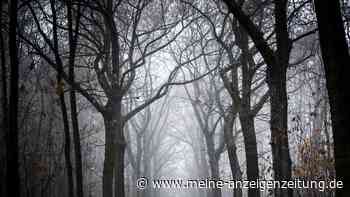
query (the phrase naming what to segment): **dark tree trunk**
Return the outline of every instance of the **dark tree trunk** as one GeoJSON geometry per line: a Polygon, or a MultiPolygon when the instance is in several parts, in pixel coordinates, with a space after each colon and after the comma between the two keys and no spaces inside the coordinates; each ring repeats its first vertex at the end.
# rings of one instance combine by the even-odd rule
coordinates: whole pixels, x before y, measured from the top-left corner
{"type": "MultiPolygon", "coordinates": [[[[73,136],[74,151],[75,157],[74,156],[76,168],[75,170],[76,186],[77,197],[84,197],[83,188],[83,174],[82,163],[81,146],[80,139],[79,126],[77,108],[76,94],[73,88],[70,91],[70,107],[71,117],[73,136]]],[[[68,31],[69,41],[69,79],[71,83],[75,83],[75,71],[74,67],[75,63],[75,55],[77,43],[78,35],[78,31],[80,16],[80,11],[79,7],[76,21],[75,35],[73,31],[72,2],[68,0],[67,5],[68,31]]]]}
{"type": "Polygon", "coordinates": [[[18,51],[16,38],[17,34],[17,0],[10,1],[9,10],[10,23],[9,24],[9,43],[10,65],[11,69],[10,74],[10,84],[9,107],[9,125],[8,130],[6,134],[7,170],[6,169],[7,196],[15,197],[19,197],[21,193],[20,188],[19,164],[18,157],[18,143],[18,114],[19,86],[19,72],[18,51]]]}
{"type": "Polygon", "coordinates": [[[334,143],[335,167],[337,180],[342,180],[344,184],[344,189],[337,189],[336,194],[337,197],[345,197],[350,196],[350,173],[349,169],[350,163],[350,144],[348,141],[350,138],[350,134],[349,119],[350,115],[347,106],[350,99],[347,93],[349,88],[346,82],[348,79],[348,74],[350,73],[349,64],[350,60],[347,43],[345,37],[345,32],[341,14],[339,1],[330,1],[314,0],[318,25],[320,42],[326,78],[326,82],[330,106],[334,143]]]}
{"type": "MultiPolygon", "coordinates": [[[[128,162],[129,163],[130,163],[132,170],[131,175],[128,176],[128,185],[126,193],[126,196],[133,197],[135,197],[139,195],[139,192],[135,186],[136,182],[136,181],[140,175],[139,176],[140,172],[137,171],[137,166],[135,157],[132,151],[129,142],[129,144],[126,145],[126,151],[128,162]]],[[[125,137],[125,138],[127,142],[131,140],[129,125],[130,124],[126,124],[124,129],[125,137]]],[[[139,148],[138,146],[137,148],[139,148]]]]}
{"type": "MultiPolygon", "coordinates": [[[[251,114],[247,113],[240,113],[239,117],[243,134],[244,136],[245,151],[247,167],[247,180],[257,180],[259,177],[258,154],[257,151],[257,144],[254,125],[254,118],[249,115],[251,114]]],[[[248,196],[251,197],[256,197],[260,196],[260,192],[259,189],[250,188],[248,191],[248,196]]]]}
{"type": "MultiPolygon", "coordinates": [[[[124,165],[125,147],[125,142],[120,141],[121,137],[122,136],[117,136],[116,148],[116,152],[115,171],[115,184],[114,182],[115,188],[115,197],[123,197],[125,196],[124,179],[124,165]]],[[[123,132],[122,129],[118,131],[118,133],[122,133],[123,132]]]]}
{"type": "MultiPolygon", "coordinates": [[[[225,115],[224,124],[224,132],[225,142],[227,149],[232,175],[233,180],[242,180],[242,173],[239,165],[238,158],[236,153],[236,149],[235,140],[233,136],[233,126],[234,124],[235,116],[232,111],[226,116],[225,115]]],[[[235,197],[242,197],[242,188],[234,188],[233,195],[235,197]]]]}
{"type": "MultiPolygon", "coordinates": [[[[77,197],[82,197],[84,196],[83,189],[83,176],[81,149],[80,137],[79,128],[78,117],[76,99],[76,94],[75,90],[71,90],[70,93],[71,117],[73,133],[73,137],[74,149],[75,157],[76,173],[77,193],[77,197]]],[[[70,72],[71,79],[69,79],[73,82],[75,81],[74,78],[74,71],[70,72]]],[[[74,70],[74,66],[72,69],[74,70]]]]}
{"type": "MultiPolygon", "coordinates": [[[[65,101],[65,97],[63,92],[59,92],[60,107],[62,115],[62,119],[64,127],[64,150],[65,162],[67,174],[67,178],[68,194],[69,197],[73,197],[74,195],[73,182],[73,171],[71,159],[71,147],[70,145],[71,141],[70,136],[69,125],[67,109],[65,101]]],[[[58,76],[58,84],[62,83],[62,79],[58,76]]]]}
{"type": "MultiPolygon", "coordinates": [[[[271,69],[268,74],[270,79],[269,80],[270,101],[271,105],[270,107],[271,113],[270,125],[271,133],[271,142],[274,174],[275,180],[289,180],[291,177],[291,164],[288,145],[287,120],[287,106],[286,83],[285,79],[286,79],[285,71],[281,70],[283,66],[278,65],[271,69]]],[[[276,196],[287,196],[284,190],[276,189],[276,196]]]]}
{"type": "MultiPolygon", "coordinates": [[[[288,131],[288,106],[286,84],[286,74],[289,63],[289,57],[291,46],[288,33],[287,24],[287,0],[275,0],[275,27],[277,43],[277,48],[275,60],[275,64],[268,65],[267,73],[268,83],[270,94],[271,111],[270,120],[271,138],[272,152],[274,173],[275,180],[291,180],[291,162],[289,150],[288,131]]],[[[286,197],[292,197],[293,193],[291,189],[286,190],[284,189],[276,189],[275,191],[277,196],[286,197]]]]}
{"type": "Polygon", "coordinates": [[[114,102],[109,102],[107,105],[107,110],[104,115],[105,129],[105,157],[103,175],[103,197],[113,197],[113,182],[114,184],[114,197],[125,197],[124,180],[124,158],[126,145],[125,138],[123,130],[123,126],[121,108],[121,102],[116,101],[114,102]]]}
{"type": "Polygon", "coordinates": [[[103,197],[113,197],[113,177],[114,175],[115,147],[114,141],[115,137],[115,133],[117,132],[117,128],[113,123],[113,118],[111,117],[104,117],[105,133],[105,154],[103,172],[103,197]]]}
{"type": "MultiPolygon", "coordinates": [[[[249,47],[249,40],[248,36],[246,32],[242,27],[238,27],[238,32],[236,33],[239,47],[241,48],[242,52],[240,59],[242,71],[242,95],[240,103],[239,117],[244,140],[245,148],[246,162],[247,180],[257,180],[259,177],[259,171],[258,158],[257,143],[255,131],[254,121],[254,117],[256,114],[251,113],[251,99],[252,77],[251,70],[253,70],[256,65],[249,65],[249,58],[253,59],[250,54],[249,47]],[[252,69],[249,68],[252,67],[252,69]]],[[[248,188],[248,197],[259,197],[260,193],[259,189],[253,188],[248,188]]],[[[236,91],[238,95],[239,91],[236,91]]]]}
{"type": "MultiPolygon", "coordinates": [[[[0,195],[2,196],[6,196],[5,192],[6,184],[5,176],[6,174],[6,155],[5,136],[8,130],[8,114],[7,116],[8,108],[8,97],[7,93],[8,89],[7,84],[7,74],[6,61],[5,52],[6,50],[4,37],[3,32],[4,34],[4,31],[1,27],[0,32],[0,39],[1,55],[1,77],[2,85],[1,83],[2,93],[1,91],[2,97],[1,96],[2,104],[2,125],[2,129],[0,133],[0,182],[4,184],[0,184],[0,195]]],[[[4,28],[3,22],[3,16],[1,13],[0,18],[0,26],[4,28]]],[[[4,2],[0,2],[0,11],[2,14],[3,10],[3,6],[4,2]]]]}

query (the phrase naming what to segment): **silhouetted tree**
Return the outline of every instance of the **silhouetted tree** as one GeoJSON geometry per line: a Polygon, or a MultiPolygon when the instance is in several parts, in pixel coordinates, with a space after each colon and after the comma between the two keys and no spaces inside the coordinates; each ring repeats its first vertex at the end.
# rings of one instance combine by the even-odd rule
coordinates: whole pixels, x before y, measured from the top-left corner
{"type": "Polygon", "coordinates": [[[350,63],[349,50],[347,45],[339,1],[329,1],[315,0],[314,2],[318,25],[320,42],[324,67],[329,100],[331,115],[333,133],[334,145],[335,167],[337,180],[343,181],[344,185],[344,189],[337,189],[336,194],[337,197],[345,197],[350,195],[350,173],[349,169],[350,163],[350,144],[348,140],[350,137],[349,116],[350,118],[349,110],[347,106],[350,99],[347,93],[349,88],[346,82],[350,72],[349,61],[350,63]]]}
{"type": "Polygon", "coordinates": [[[19,169],[19,162],[18,158],[19,153],[18,140],[18,116],[19,86],[19,65],[18,56],[17,33],[17,0],[13,0],[8,4],[9,10],[9,23],[8,40],[9,52],[10,60],[9,58],[10,72],[10,81],[9,102],[9,106],[8,111],[3,113],[8,113],[9,119],[8,129],[6,132],[6,155],[7,159],[6,172],[6,181],[7,187],[6,192],[7,196],[19,197],[21,193],[19,169]]]}

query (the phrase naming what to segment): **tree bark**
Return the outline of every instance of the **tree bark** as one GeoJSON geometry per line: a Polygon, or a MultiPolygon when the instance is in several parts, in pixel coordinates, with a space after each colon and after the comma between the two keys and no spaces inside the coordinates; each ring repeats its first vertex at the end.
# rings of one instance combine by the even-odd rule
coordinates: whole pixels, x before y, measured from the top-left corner
{"type": "MultiPolygon", "coordinates": [[[[238,158],[236,153],[236,149],[235,140],[233,136],[233,128],[235,117],[235,116],[232,111],[227,113],[229,113],[224,119],[224,129],[225,143],[227,148],[230,165],[233,180],[242,180],[242,173],[239,165],[238,158]]],[[[242,197],[242,188],[234,188],[233,195],[235,197],[242,197]]]]}
{"type": "MultiPolygon", "coordinates": [[[[247,180],[257,180],[259,177],[259,171],[258,156],[257,143],[255,131],[254,118],[256,114],[253,114],[251,108],[251,100],[252,76],[251,72],[255,67],[257,65],[249,65],[249,57],[254,63],[254,58],[250,55],[249,46],[249,40],[248,36],[245,31],[242,27],[238,27],[237,36],[238,44],[242,51],[240,59],[242,71],[242,96],[239,102],[239,118],[244,140],[245,148],[246,162],[247,180]]],[[[255,188],[248,188],[248,197],[259,197],[260,193],[259,189],[255,188]]],[[[239,92],[237,89],[236,93],[236,97],[239,97],[239,92]]]]}
{"type": "Polygon", "coordinates": [[[103,173],[103,197],[113,197],[113,183],[115,155],[115,143],[114,145],[115,132],[117,131],[117,127],[113,124],[113,120],[114,121],[112,117],[104,117],[105,133],[105,149],[103,173]]]}
{"type": "MultiPolygon", "coordinates": [[[[288,33],[287,24],[287,0],[275,0],[275,27],[277,43],[277,47],[275,60],[275,64],[268,65],[267,73],[268,83],[270,94],[270,101],[271,105],[270,108],[271,112],[270,116],[271,142],[274,173],[275,180],[291,180],[291,162],[289,150],[288,129],[288,106],[286,84],[286,74],[289,63],[289,57],[291,46],[288,33]]],[[[283,197],[292,197],[293,193],[292,189],[275,189],[275,195],[283,197]]]]}
{"type": "Polygon", "coordinates": [[[348,168],[350,165],[350,145],[348,141],[350,137],[349,117],[350,117],[348,106],[349,97],[347,93],[348,91],[348,86],[346,82],[348,79],[348,73],[350,73],[349,64],[350,60],[346,38],[341,13],[339,1],[327,1],[315,0],[314,2],[318,25],[320,42],[326,78],[326,82],[330,106],[334,144],[336,179],[343,181],[344,189],[336,189],[336,197],[343,197],[350,196],[350,172],[348,168]]]}
{"type": "MultiPolygon", "coordinates": [[[[253,181],[259,179],[259,170],[258,161],[257,144],[255,132],[254,122],[254,118],[248,113],[240,113],[239,117],[243,134],[244,135],[245,153],[246,157],[247,173],[247,180],[251,180],[253,181]]],[[[260,190],[255,188],[249,188],[248,191],[248,196],[251,197],[256,197],[260,196],[260,190]]]]}
{"type": "MultiPolygon", "coordinates": [[[[64,150],[65,162],[67,174],[67,178],[68,194],[69,197],[73,197],[74,196],[73,179],[73,169],[71,159],[71,147],[70,145],[71,141],[70,136],[69,125],[67,109],[65,101],[65,97],[63,92],[61,92],[60,94],[59,92],[60,107],[62,115],[62,119],[64,127],[64,150]]],[[[62,80],[59,76],[57,80],[59,84],[62,83],[62,80]]]]}
{"type": "MultiPolygon", "coordinates": [[[[1,77],[2,85],[1,83],[2,93],[2,98],[1,96],[2,102],[2,126],[2,130],[0,133],[0,150],[1,148],[0,155],[0,181],[4,184],[0,185],[0,195],[7,196],[5,193],[6,183],[5,177],[6,177],[6,145],[5,137],[8,130],[8,115],[6,114],[8,111],[8,97],[7,93],[8,89],[7,84],[7,75],[6,58],[5,54],[6,50],[4,36],[4,32],[2,28],[0,30],[0,44],[1,50],[0,48],[1,56],[1,77]]],[[[0,26],[4,28],[3,21],[3,16],[1,13],[0,18],[0,26]]],[[[2,14],[3,10],[3,6],[4,2],[0,2],[0,11],[2,14]]]]}
{"type": "MultiPolygon", "coordinates": [[[[71,117],[73,136],[75,166],[76,166],[75,172],[76,186],[77,197],[84,197],[83,186],[83,176],[82,161],[81,148],[79,128],[78,115],[77,108],[76,93],[73,87],[70,91],[70,107],[71,117]]],[[[74,31],[73,29],[72,2],[71,0],[67,2],[67,10],[68,26],[69,48],[69,80],[73,83],[75,83],[75,71],[74,67],[75,63],[75,58],[78,35],[78,31],[80,16],[80,11],[79,7],[76,20],[76,26],[74,31]],[[74,32],[72,32],[75,31],[75,35],[74,32]]]]}
{"type": "MultiPolygon", "coordinates": [[[[118,140],[117,139],[116,148],[116,153],[115,172],[115,195],[113,196],[118,197],[123,197],[125,196],[124,181],[124,165],[125,147],[125,143],[118,140]]],[[[122,130],[120,131],[119,129],[118,133],[122,132],[122,130]]],[[[116,138],[120,140],[120,136],[116,138]]]]}
{"type": "Polygon", "coordinates": [[[18,143],[18,111],[19,89],[19,73],[18,50],[16,38],[17,36],[17,0],[10,1],[9,10],[10,23],[9,24],[9,45],[10,65],[11,69],[10,74],[10,84],[9,107],[9,128],[6,134],[7,170],[6,169],[7,196],[19,197],[21,193],[20,186],[19,165],[18,156],[19,152],[18,143]]]}
{"type": "Polygon", "coordinates": [[[121,101],[117,99],[113,102],[109,101],[107,105],[107,112],[103,115],[105,124],[105,157],[103,173],[103,197],[113,197],[113,193],[115,197],[125,197],[124,180],[124,158],[126,145],[125,138],[123,130],[124,125],[122,120],[121,105],[121,101]],[[114,194],[113,191],[113,184],[114,186],[114,194]]]}

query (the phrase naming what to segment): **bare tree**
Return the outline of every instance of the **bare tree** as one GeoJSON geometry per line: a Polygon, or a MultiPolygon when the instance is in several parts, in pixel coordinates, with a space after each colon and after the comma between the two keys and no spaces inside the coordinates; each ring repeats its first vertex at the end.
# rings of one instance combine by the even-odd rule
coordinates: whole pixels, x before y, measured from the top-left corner
{"type": "MultiPolygon", "coordinates": [[[[164,161],[157,160],[154,163],[153,160],[161,149],[163,148],[165,139],[166,141],[166,133],[165,131],[169,114],[169,105],[170,101],[168,97],[165,97],[161,103],[156,103],[153,108],[150,106],[129,121],[125,129],[127,130],[126,135],[126,139],[129,141],[126,150],[129,162],[131,165],[133,172],[133,179],[136,180],[141,177],[155,178],[156,174],[160,172],[168,161],[166,155],[164,161]],[[135,141],[137,145],[133,145],[135,141]]],[[[136,196],[152,196],[156,194],[150,189],[146,189],[144,190],[136,190],[136,196]]],[[[130,101],[127,105],[130,110],[135,103],[133,94],[129,93],[130,101]]],[[[146,98],[152,95],[151,92],[146,91],[143,95],[146,98]]]]}
{"type": "MultiPolygon", "coordinates": [[[[276,180],[287,180],[291,179],[291,161],[289,149],[288,132],[288,105],[286,87],[286,74],[289,63],[289,58],[293,43],[298,40],[315,32],[314,30],[301,35],[294,39],[290,39],[288,29],[287,0],[279,1],[273,1],[273,12],[275,21],[273,33],[275,36],[276,41],[275,50],[271,48],[267,40],[264,36],[264,33],[242,9],[244,2],[228,1],[224,1],[230,11],[249,35],[267,65],[266,74],[266,81],[269,87],[270,105],[271,110],[270,115],[271,143],[273,159],[274,175],[276,180]]],[[[276,195],[281,196],[292,196],[292,189],[285,190],[277,189],[276,191],[276,195]]]]}
{"type": "MultiPolygon", "coordinates": [[[[103,178],[103,196],[107,197],[114,196],[124,196],[124,167],[125,141],[123,129],[126,122],[140,111],[166,94],[168,86],[178,84],[171,82],[175,79],[179,66],[173,70],[165,84],[159,88],[152,97],[142,103],[126,114],[122,114],[123,98],[132,86],[135,80],[136,75],[136,71],[144,65],[148,57],[161,50],[174,41],[177,36],[190,24],[192,19],[188,16],[183,16],[179,19],[168,21],[163,17],[160,17],[161,21],[153,21],[156,23],[148,29],[144,30],[142,28],[146,27],[143,20],[143,16],[154,17],[152,11],[146,10],[146,8],[151,9],[150,2],[146,1],[140,1],[130,4],[122,1],[116,2],[110,0],[104,3],[94,2],[90,5],[82,4],[91,16],[82,16],[86,24],[81,24],[82,28],[80,34],[83,38],[79,47],[83,47],[85,51],[91,51],[95,56],[94,60],[89,62],[88,70],[93,69],[95,77],[94,82],[99,84],[99,90],[95,91],[103,91],[102,95],[95,93],[76,82],[71,81],[68,75],[63,73],[62,78],[68,82],[70,86],[84,96],[102,115],[104,119],[106,133],[105,138],[106,142],[103,178]],[[123,13],[128,14],[127,22],[120,19],[123,13]],[[90,32],[91,25],[96,31],[90,32]],[[181,23],[185,18],[189,20],[185,23],[181,23]],[[180,27],[180,31],[172,31],[176,28],[180,27]],[[125,23],[126,27],[120,26],[119,30],[116,28],[125,23]],[[113,193],[113,181],[115,185],[113,193]],[[117,12],[118,9],[124,12],[117,12]],[[99,26],[101,22],[104,26],[99,26]],[[173,36],[166,40],[168,36],[173,36]],[[101,96],[104,97],[101,101],[101,96]]],[[[55,49],[47,33],[43,31],[43,27],[39,22],[38,17],[45,17],[47,14],[45,10],[33,9],[33,5],[40,6],[40,2],[34,2],[32,6],[29,2],[27,6],[33,18],[34,23],[41,38],[48,47],[49,51],[55,55],[55,57],[60,57],[62,53],[60,49],[55,49]]],[[[63,67],[63,61],[53,61],[50,56],[41,48],[39,43],[35,43],[24,34],[21,38],[28,44],[57,71],[63,67]]],[[[164,10],[159,14],[163,15],[169,13],[169,4],[160,3],[159,8],[164,10]]],[[[65,27],[61,27],[59,31],[65,31],[65,27]]]]}
{"type": "MultiPolygon", "coordinates": [[[[266,102],[269,97],[268,91],[252,106],[251,105],[252,95],[256,92],[260,91],[261,87],[264,87],[264,80],[255,76],[263,64],[259,63],[255,63],[254,54],[254,48],[249,48],[249,38],[242,26],[241,26],[234,20],[230,19],[229,13],[224,13],[219,7],[215,12],[215,5],[213,5],[214,8],[199,8],[192,4],[185,2],[185,3],[189,4],[197,11],[208,21],[208,25],[212,28],[212,34],[215,39],[222,48],[223,52],[227,55],[227,61],[229,66],[221,69],[220,75],[229,94],[232,100],[232,104],[231,109],[227,110],[228,115],[226,115],[226,124],[228,129],[228,125],[232,125],[238,112],[245,144],[245,148],[247,169],[247,176],[248,180],[255,180],[259,178],[258,155],[256,137],[254,125],[254,118],[266,102]],[[242,77],[239,76],[239,69],[242,73],[242,77]],[[218,15],[223,19],[216,19],[218,15]],[[236,47],[239,46],[240,54],[236,47]],[[239,84],[243,84],[240,89],[239,84]]],[[[259,190],[250,188],[248,191],[249,196],[259,196],[259,190]]],[[[233,165],[236,161],[235,157],[231,155],[231,170],[234,171],[237,167],[233,165]]],[[[232,144],[229,139],[234,137],[233,136],[229,137],[232,132],[232,127],[231,131],[227,131],[226,134],[227,143],[232,144]]]]}
{"type": "Polygon", "coordinates": [[[345,196],[348,189],[338,190],[327,188],[322,192],[315,188],[301,189],[282,189],[236,188],[230,191],[225,188],[206,188],[176,189],[185,179],[242,180],[270,179],[281,180],[299,179],[308,181],[318,179],[330,180],[337,179],[348,185],[348,174],[344,170],[348,155],[345,131],[345,83],[345,63],[349,58],[348,46],[349,26],[347,1],[335,3],[306,0],[259,0],[255,1],[233,0],[194,1],[182,0],[88,0],[82,1],[70,0],[3,1],[0,5],[1,108],[0,119],[0,196],[60,196],[64,194],[71,197],[97,196],[110,197],[171,197],[175,195],[217,197],[230,195],[235,197],[282,196],[345,196]],[[139,177],[146,177],[151,181],[146,189],[138,191],[136,181],[139,177]],[[166,184],[157,189],[151,188],[154,182],[162,179],[166,184]],[[325,37],[334,32],[340,34],[334,37],[325,37]],[[320,45],[316,34],[319,27],[320,45]]]}
{"type": "MultiPolygon", "coordinates": [[[[220,180],[219,162],[221,154],[224,152],[225,145],[224,138],[223,126],[220,127],[220,123],[222,122],[222,116],[216,112],[217,108],[216,98],[217,90],[214,86],[216,82],[214,78],[210,79],[209,84],[204,90],[199,86],[198,81],[193,82],[193,90],[194,94],[193,96],[185,86],[185,88],[194,112],[197,121],[200,129],[204,136],[206,144],[206,149],[208,157],[208,161],[210,169],[210,175],[213,180],[220,180]],[[203,95],[201,93],[203,91],[207,93],[203,95]]],[[[217,188],[211,191],[211,196],[216,197],[221,197],[221,190],[217,188]]]]}

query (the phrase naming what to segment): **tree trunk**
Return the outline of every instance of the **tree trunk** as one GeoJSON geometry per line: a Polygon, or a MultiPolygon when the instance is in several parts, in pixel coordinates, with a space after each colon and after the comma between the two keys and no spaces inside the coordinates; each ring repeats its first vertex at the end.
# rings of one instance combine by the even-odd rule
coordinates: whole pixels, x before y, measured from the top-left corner
{"type": "Polygon", "coordinates": [[[349,132],[350,128],[348,123],[350,115],[347,106],[349,100],[347,83],[349,70],[349,65],[350,60],[347,43],[345,37],[345,32],[341,14],[339,1],[328,1],[314,0],[315,8],[318,24],[320,42],[326,78],[326,82],[330,106],[334,143],[335,166],[336,174],[336,179],[343,181],[344,189],[337,189],[336,193],[337,197],[345,197],[350,196],[350,172],[348,168],[350,165],[350,145],[348,141],[350,134],[349,132]]]}
{"type": "MultiPolygon", "coordinates": [[[[208,153],[209,161],[209,165],[211,173],[211,179],[216,181],[220,179],[219,166],[218,162],[220,157],[217,156],[215,152],[215,145],[213,139],[213,138],[209,133],[207,130],[206,135],[206,141],[208,153]]],[[[221,197],[221,189],[219,188],[212,188],[211,190],[210,188],[211,197],[221,197]]]]}
{"type": "Polygon", "coordinates": [[[117,128],[113,123],[113,118],[111,117],[104,117],[105,133],[105,154],[103,172],[103,197],[113,197],[113,178],[114,172],[115,152],[115,143],[114,145],[115,133],[117,132],[117,128]]]}
{"type": "Polygon", "coordinates": [[[20,188],[19,164],[18,157],[19,148],[18,147],[18,114],[19,86],[19,72],[18,51],[16,38],[17,34],[17,0],[10,1],[9,10],[10,23],[9,24],[9,43],[10,65],[11,69],[10,76],[10,84],[9,107],[9,126],[8,130],[6,134],[7,168],[6,173],[7,192],[7,196],[19,197],[21,193],[20,188]]]}
{"type": "MultiPolygon", "coordinates": [[[[83,173],[81,149],[80,137],[79,128],[78,118],[76,97],[75,90],[71,90],[70,93],[71,117],[73,133],[73,138],[75,158],[76,172],[77,195],[77,197],[82,197],[84,196],[83,189],[83,173]]],[[[74,81],[74,77],[72,77],[71,81],[74,81]]],[[[74,72],[73,72],[71,76],[74,76],[74,72]]]]}
{"type": "MultiPolygon", "coordinates": [[[[256,139],[254,123],[254,119],[250,114],[242,113],[240,112],[239,118],[240,120],[242,130],[244,137],[245,150],[247,170],[247,180],[251,180],[253,181],[258,179],[259,177],[258,154],[257,151],[257,143],[256,139]]],[[[260,196],[260,191],[259,189],[249,188],[248,192],[248,196],[251,197],[256,197],[260,196]]]]}
{"type": "MultiPolygon", "coordinates": [[[[115,175],[115,197],[123,197],[125,196],[124,181],[124,165],[125,147],[125,143],[117,140],[116,144],[116,148],[115,175]]],[[[123,132],[122,129],[118,131],[118,133],[123,132]]],[[[116,138],[120,140],[120,136],[116,138]]]]}
{"type": "MultiPolygon", "coordinates": [[[[153,167],[154,169],[153,160],[155,160],[156,155],[154,155],[151,157],[150,153],[149,148],[146,148],[144,151],[144,158],[149,158],[147,162],[144,163],[144,168],[142,176],[149,178],[154,179],[155,177],[153,173],[153,167]]],[[[156,194],[154,190],[152,188],[148,187],[147,187],[139,193],[140,195],[140,197],[152,197],[156,194]]]]}
{"type": "Polygon", "coordinates": [[[126,145],[125,138],[123,131],[123,126],[121,108],[121,102],[116,101],[112,103],[110,101],[107,105],[107,111],[104,115],[105,131],[105,157],[103,173],[103,197],[113,197],[113,184],[114,186],[114,197],[125,197],[124,180],[124,161],[125,149],[126,145]]]}
{"type": "MultiPolygon", "coordinates": [[[[2,129],[0,133],[0,182],[4,184],[0,184],[0,195],[2,196],[6,196],[5,192],[6,184],[6,179],[5,181],[6,173],[6,154],[5,137],[8,130],[8,115],[6,114],[8,111],[8,97],[7,93],[8,89],[7,84],[7,74],[6,61],[5,52],[7,48],[5,46],[5,42],[3,33],[4,33],[3,29],[0,29],[0,39],[1,55],[1,79],[2,83],[1,86],[2,90],[1,94],[2,106],[2,129]]],[[[0,18],[0,26],[4,28],[3,20],[3,16],[1,13],[0,18]]],[[[0,2],[0,12],[3,13],[3,6],[4,2],[0,2]]]]}
{"type": "MultiPolygon", "coordinates": [[[[242,51],[240,59],[242,71],[242,97],[240,101],[239,112],[239,117],[244,140],[245,148],[247,178],[247,180],[257,180],[259,177],[259,173],[258,156],[256,135],[255,133],[254,118],[255,114],[252,113],[251,108],[251,95],[252,81],[252,77],[251,70],[257,65],[250,65],[248,60],[249,58],[254,62],[253,57],[251,57],[249,49],[249,40],[248,36],[246,32],[243,27],[238,27],[237,36],[238,44],[242,51]]],[[[248,197],[260,197],[260,190],[256,188],[248,188],[248,197]]],[[[236,90],[237,94],[240,91],[236,90]]],[[[237,69],[235,72],[237,73],[237,69]]],[[[236,96],[239,97],[239,95],[236,96]]]]}
{"type": "MultiPolygon", "coordinates": [[[[139,134],[141,133],[137,133],[136,142],[137,142],[136,157],[135,161],[136,165],[134,170],[136,175],[136,177],[137,179],[141,177],[141,171],[142,153],[142,135],[139,134]]],[[[144,192],[144,190],[141,190],[137,189],[137,197],[142,197],[144,192]]],[[[145,141],[144,139],[143,141],[145,141]]],[[[144,149],[143,151],[145,151],[144,149]]]]}
{"type": "MultiPolygon", "coordinates": [[[[275,0],[275,26],[277,45],[276,55],[274,64],[268,65],[267,72],[267,81],[270,93],[270,104],[271,102],[270,111],[271,109],[270,116],[271,142],[274,173],[275,180],[291,180],[291,162],[289,150],[288,131],[288,106],[286,86],[286,74],[289,63],[289,57],[291,46],[288,34],[287,25],[287,0],[275,0]]],[[[294,192],[290,189],[275,189],[275,196],[288,197],[286,196],[292,197],[294,192]]]]}
{"type": "MultiPolygon", "coordinates": [[[[65,101],[65,99],[63,91],[59,93],[60,107],[62,115],[62,119],[64,127],[64,150],[65,162],[67,174],[67,178],[68,194],[69,197],[73,197],[74,195],[73,182],[73,171],[71,159],[71,147],[70,145],[71,141],[70,136],[69,125],[67,109],[65,101]]],[[[59,76],[58,79],[58,84],[63,83],[61,78],[59,76]]]]}
{"type": "MultiPolygon", "coordinates": [[[[271,140],[272,153],[273,161],[273,165],[275,180],[291,180],[291,163],[288,143],[287,120],[287,105],[286,82],[286,73],[282,68],[284,64],[283,63],[279,65],[272,66],[268,74],[270,79],[268,83],[269,83],[270,99],[271,104],[270,108],[271,112],[270,118],[271,140]]],[[[276,195],[281,197],[288,196],[292,196],[290,189],[289,190],[288,195],[285,190],[280,189],[276,189],[276,195]]]]}
{"type": "MultiPolygon", "coordinates": [[[[238,158],[236,153],[236,149],[235,140],[233,136],[233,126],[235,118],[231,111],[227,116],[225,116],[224,125],[224,129],[225,143],[227,148],[230,165],[233,180],[242,180],[242,173],[239,165],[238,158]]],[[[233,195],[235,197],[242,197],[242,188],[234,188],[233,195]]]]}
{"type": "MultiPolygon", "coordinates": [[[[211,158],[210,161],[211,177],[211,179],[216,181],[220,180],[219,163],[218,159],[214,158],[211,158]]],[[[211,197],[219,197],[223,196],[221,194],[221,189],[219,188],[215,188],[211,189],[211,197]]]]}
{"type": "MultiPolygon", "coordinates": [[[[73,139],[75,159],[75,163],[76,169],[75,168],[76,187],[77,197],[84,197],[83,188],[83,174],[82,163],[81,146],[80,139],[79,126],[77,108],[76,94],[73,88],[70,91],[70,98],[71,118],[73,134],[73,139]]],[[[68,1],[67,4],[68,31],[69,41],[69,78],[72,83],[75,83],[75,71],[74,67],[75,63],[75,56],[77,43],[77,39],[80,16],[80,11],[78,8],[78,14],[76,22],[75,35],[74,37],[73,24],[72,1],[68,1]]]]}
{"type": "MultiPolygon", "coordinates": [[[[205,142],[202,131],[199,129],[196,130],[197,135],[196,136],[198,140],[199,138],[199,163],[201,174],[200,179],[204,179],[202,180],[209,178],[209,171],[210,171],[207,160],[206,147],[205,142]]],[[[201,197],[209,197],[209,191],[210,190],[202,188],[204,189],[200,189],[200,191],[201,197]]]]}

